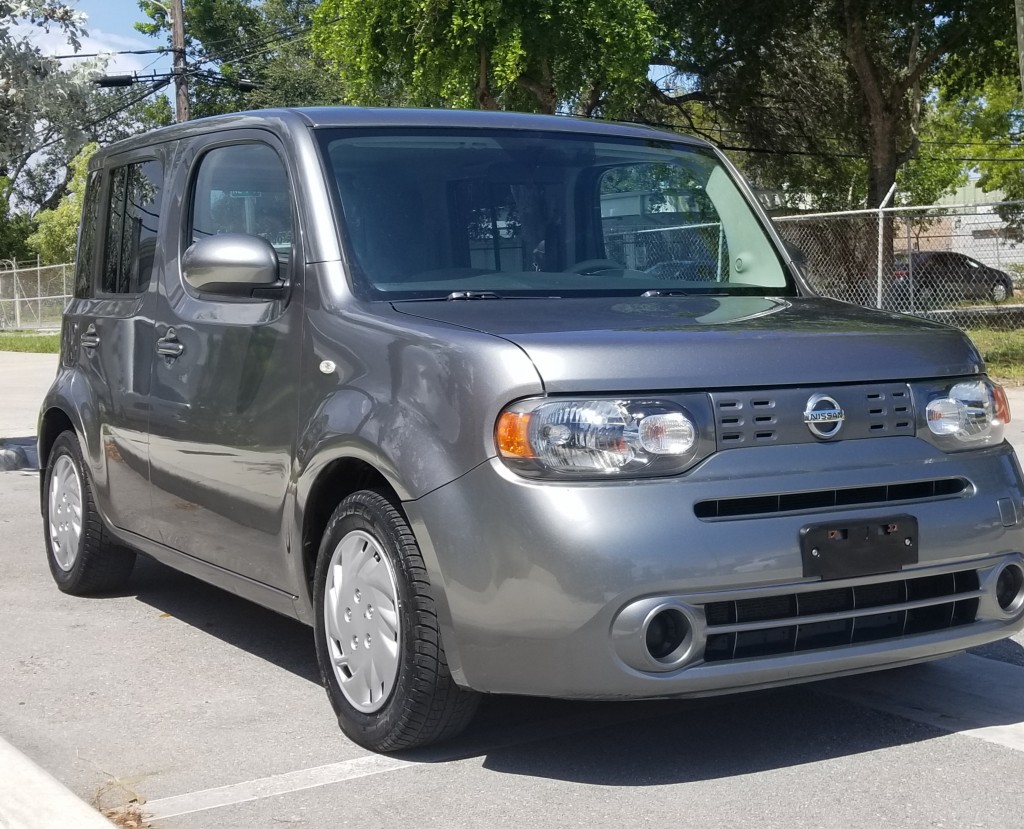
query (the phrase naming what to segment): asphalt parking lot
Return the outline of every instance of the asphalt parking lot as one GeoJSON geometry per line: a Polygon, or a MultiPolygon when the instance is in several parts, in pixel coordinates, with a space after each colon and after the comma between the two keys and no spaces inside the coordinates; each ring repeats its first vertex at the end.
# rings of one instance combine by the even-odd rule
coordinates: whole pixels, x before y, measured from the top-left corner
{"type": "MultiPolygon", "coordinates": [[[[0,736],[87,802],[108,809],[139,803],[155,829],[306,826],[401,827],[705,826],[820,827],[1019,827],[1024,813],[1024,636],[933,664],[777,690],[704,700],[639,703],[574,703],[514,698],[488,698],[474,727],[453,743],[392,758],[373,755],[347,741],[338,731],[319,683],[310,629],[152,562],[141,561],[128,590],[111,598],[83,599],[61,595],[52,584],[43,555],[37,472],[0,472],[0,663],[7,667],[0,688],[0,736]]],[[[34,431],[34,409],[53,373],[54,357],[0,354],[0,375],[9,387],[0,419],[0,438],[25,438],[34,431]]],[[[1024,451],[1024,391],[1014,390],[1011,439],[1024,451]]],[[[0,774],[0,827],[4,827],[2,803],[12,792],[0,774]]]]}

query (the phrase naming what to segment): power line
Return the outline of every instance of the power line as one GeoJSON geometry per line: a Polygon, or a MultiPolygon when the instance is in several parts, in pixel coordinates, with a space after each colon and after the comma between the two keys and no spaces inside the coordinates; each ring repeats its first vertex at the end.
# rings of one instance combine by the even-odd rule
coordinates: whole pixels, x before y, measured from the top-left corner
{"type": "Polygon", "coordinates": [[[138,55],[162,53],[170,51],[165,47],[145,50],[128,50],[108,51],[92,53],[78,53],[67,55],[55,55],[50,57],[57,60],[124,55],[138,55]]]}

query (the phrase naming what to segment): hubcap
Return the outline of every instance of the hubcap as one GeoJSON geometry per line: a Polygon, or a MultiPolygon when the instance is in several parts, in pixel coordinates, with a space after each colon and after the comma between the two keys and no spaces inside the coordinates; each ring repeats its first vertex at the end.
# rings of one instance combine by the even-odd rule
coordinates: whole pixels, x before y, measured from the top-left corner
{"type": "Polygon", "coordinates": [[[998,283],[993,286],[992,293],[993,299],[996,301],[1001,301],[1007,299],[1007,291],[1005,285],[998,283]]]}
{"type": "Polygon", "coordinates": [[[400,625],[396,580],[391,563],[377,540],[361,529],[346,534],[332,553],[325,586],[324,617],[328,651],[336,679],[348,702],[363,713],[374,713],[385,704],[394,686],[398,674],[400,625]]]}
{"type": "Polygon", "coordinates": [[[69,455],[61,455],[55,462],[51,472],[49,490],[49,513],[48,518],[51,547],[55,559],[59,567],[66,572],[72,570],[78,555],[82,533],[82,484],[77,468],[69,455]]]}

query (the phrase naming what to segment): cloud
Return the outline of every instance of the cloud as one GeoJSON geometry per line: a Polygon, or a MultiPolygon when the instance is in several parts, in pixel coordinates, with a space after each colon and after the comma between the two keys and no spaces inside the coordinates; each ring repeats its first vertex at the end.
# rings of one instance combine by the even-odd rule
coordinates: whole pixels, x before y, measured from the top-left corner
{"type": "MultiPolygon", "coordinates": [[[[88,34],[81,38],[81,47],[77,52],[84,54],[153,49],[164,45],[159,39],[142,36],[133,37],[110,33],[97,28],[88,30],[88,34]]],[[[39,27],[23,24],[12,27],[15,36],[25,36],[46,55],[71,55],[76,53],[59,27],[54,27],[48,32],[39,27]]],[[[135,72],[167,71],[171,63],[170,55],[110,55],[106,68],[107,74],[119,74],[135,72]]],[[[72,58],[61,61],[68,68],[88,59],[72,58]]]]}

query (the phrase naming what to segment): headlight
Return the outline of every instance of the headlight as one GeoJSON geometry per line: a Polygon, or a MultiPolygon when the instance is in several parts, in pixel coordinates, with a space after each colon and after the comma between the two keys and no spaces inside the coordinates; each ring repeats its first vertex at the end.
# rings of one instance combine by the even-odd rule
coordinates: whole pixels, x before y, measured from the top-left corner
{"type": "Polygon", "coordinates": [[[599,478],[619,476],[676,474],[691,466],[713,448],[713,441],[703,440],[696,421],[686,409],[673,403],[653,401],[592,399],[568,399],[564,400],[526,400],[510,406],[501,414],[496,425],[496,442],[499,454],[513,468],[525,475],[557,475],[599,478]]]}
{"type": "Polygon", "coordinates": [[[1009,422],[1009,409],[1005,393],[1001,387],[983,379],[957,382],[942,395],[929,401],[926,407],[926,419],[929,430],[938,437],[953,441],[952,447],[962,443],[962,449],[999,443],[1003,440],[1004,425],[1009,422]]]}

